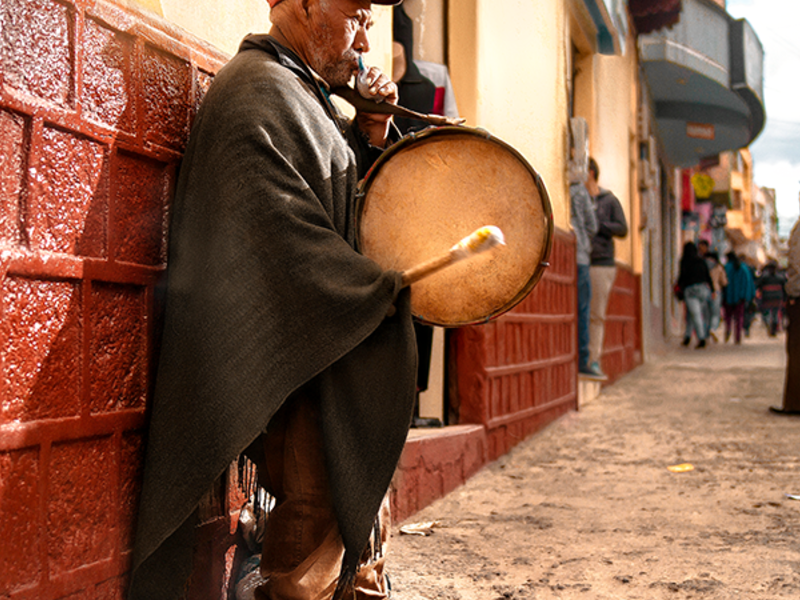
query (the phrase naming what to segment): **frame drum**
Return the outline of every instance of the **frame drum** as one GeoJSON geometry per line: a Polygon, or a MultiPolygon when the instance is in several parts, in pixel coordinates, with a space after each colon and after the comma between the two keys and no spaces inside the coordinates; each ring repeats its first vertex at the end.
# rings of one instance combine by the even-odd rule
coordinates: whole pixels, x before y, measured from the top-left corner
{"type": "Polygon", "coordinates": [[[387,270],[402,271],[445,253],[455,244],[481,226],[494,225],[502,230],[507,244],[467,259],[411,284],[411,312],[420,322],[447,327],[481,323],[497,317],[512,308],[526,296],[542,276],[552,246],[553,220],[550,202],[541,178],[516,150],[482,130],[463,127],[440,127],[407,136],[385,151],[360,184],[357,199],[357,233],[359,250],[387,270]]]}

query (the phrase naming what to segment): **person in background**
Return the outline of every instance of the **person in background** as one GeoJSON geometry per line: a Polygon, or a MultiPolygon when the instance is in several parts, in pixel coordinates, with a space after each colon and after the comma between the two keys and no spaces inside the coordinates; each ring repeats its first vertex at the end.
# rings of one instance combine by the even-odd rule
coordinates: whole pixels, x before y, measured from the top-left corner
{"type": "Polygon", "coordinates": [[[719,326],[721,321],[721,311],[724,289],[728,283],[725,269],[719,260],[719,255],[715,252],[708,252],[705,256],[707,266],[710,265],[709,269],[712,285],[712,295],[710,303],[709,320],[708,329],[710,337],[716,342],[718,341],[715,331],[719,326]]]}
{"type": "MultiPolygon", "coordinates": [[[[710,249],[709,242],[704,239],[699,239],[696,243],[698,256],[704,259],[710,272],[713,266],[713,265],[708,256],[710,249]]],[[[707,303],[704,308],[704,317],[707,328],[710,326],[711,316],[713,308],[713,289],[712,291],[712,295],[710,295],[707,303]]],[[[716,340],[716,336],[712,338],[716,340]]],[[[689,323],[687,319],[687,325],[689,323]]]]}
{"type": "Polygon", "coordinates": [[[769,261],[764,267],[756,285],[759,297],[760,295],[759,306],[764,322],[770,337],[775,337],[778,331],[780,314],[784,304],[785,298],[784,286],[785,282],[783,277],[777,273],[777,263],[773,261],[769,261]]]}
{"type": "Polygon", "coordinates": [[[725,289],[724,300],[725,328],[725,342],[729,341],[731,334],[731,328],[733,327],[734,338],[735,344],[740,344],[744,325],[745,313],[746,306],[750,304],[755,298],[755,285],[750,269],[732,250],[726,255],[727,261],[725,268],[728,284],[725,289]]]}
{"type": "Polygon", "coordinates": [[[598,230],[598,225],[596,213],[592,200],[583,182],[586,178],[585,163],[584,159],[584,170],[576,169],[570,169],[570,201],[571,205],[570,222],[576,237],[577,286],[578,290],[578,367],[579,373],[595,378],[602,378],[603,374],[589,366],[589,357],[591,289],[590,266],[591,262],[592,240],[598,230]]]}
{"type": "MultiPolygon", "coordinates": [[[[393,78],[396,82],[398,87],[399,102],[402,106],[423,114],[433,113],[436,105],[437,93],[436,85],[428,78],[421,73],[414,56],[413,22],[401,5],[393,7],[393,29],[394,53],[396,57],[395,68],[401,65],[402,71],[393,74],[393,78]]],[[[405,117],[394,117],[394,123],[403,135],[430,127],[427,122],[405,117]]]]}
{"type": "Polygon", "coordinates": [[[590,268],[591,290],[590,321],[589,364],[592,371],[601,377],[606,377],[600,366],[604,340],[606,312],[610,295],[616,276],[616,271],[614,238],[624,238],[629,231],[625,215],[620,202],[612,192],[599,186],[599,167],[596,161],[590,157],[589,162],[589,170],[586,187],[594,202],[599,230],[592,241],[591,264],[590,268]]]}
{"type": "Polygon", "coordinates": [[[789,240],[788,265],[786,273],[785,291],[787,296],[786,307],[788,322],[786,341],[787,361],[783,403],[782,407],[771,406],[770,410],[774,413],[784,415],[800,415],[800,218],[792,228],[789,240]]]}
{"type": "MultiPolygon", "coordinates": [[[[749,338],[752,325],[758,314],[758,291],[755,287],[755,294],[752,300],[745,304],[744,310],[743,327],[744,337],[749,338]]],[[[754,288],[757,280],[758,267],[752,260],[748,260],[747,257],[740,255],[739,257],[740,261],[748,267],[751,276],[753,280],[754,288]]]]}
{"type": "Polygon", "coordinates": [[[688,242],[684,245],[680,263],[678,285],[683,294],[686,308],[686,332],[682,344],[686,346],[690,345],[692,332],[696,335],[698,341],[696,348],[705,348],[708,335],[708,324],[705,319],[707,312],[707,307],[711,293],[712,281],[705,260],[697,254],[697,246],[692,242],[688,242]]]}

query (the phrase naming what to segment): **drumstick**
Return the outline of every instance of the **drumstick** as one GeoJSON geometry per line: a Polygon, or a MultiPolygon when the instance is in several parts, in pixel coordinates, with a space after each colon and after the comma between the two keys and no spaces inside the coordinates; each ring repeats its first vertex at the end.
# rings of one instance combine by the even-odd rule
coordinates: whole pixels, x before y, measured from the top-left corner
{"type": "Polygon", "coordinates": [[[403,287],[407,286],[446,267],[500,245],[505,245],[504,237],[502,231],[494,226],[485,226],[478,229],[468,236],[464,238],[455,245],[445,254],[422,263],[402,272],[402,281],[403,287]]]}

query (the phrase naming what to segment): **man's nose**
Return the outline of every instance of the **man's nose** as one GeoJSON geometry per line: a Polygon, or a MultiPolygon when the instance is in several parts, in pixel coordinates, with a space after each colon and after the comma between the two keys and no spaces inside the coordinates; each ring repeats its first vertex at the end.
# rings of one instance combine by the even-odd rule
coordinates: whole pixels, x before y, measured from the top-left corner
{"type": "Polygon", "coordinates": [[[362,53],[368,53],[371,47],[367,30],[365,27],[360,27],[357,32],[353,45],[354,49],[362,53]]]}

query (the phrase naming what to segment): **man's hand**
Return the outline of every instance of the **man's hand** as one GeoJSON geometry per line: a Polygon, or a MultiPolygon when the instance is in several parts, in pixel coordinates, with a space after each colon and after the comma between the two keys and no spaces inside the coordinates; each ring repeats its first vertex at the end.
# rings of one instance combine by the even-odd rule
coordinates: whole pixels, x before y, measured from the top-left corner
{"type": "MultiPolygon", "coordinates": [[[[367,68],[366,76],[359,74],[366,79],[367,89],[359,85],[361,95],[376,102],[388,102],[396,105],[399,97],[397,85],[385,74],[374,66],[367,68]]],[[[373,113],[357,112],[356,118],[359,128],[367,135],[372,145],[383,148],[386,143],[391,115],[373,113]]]]}

